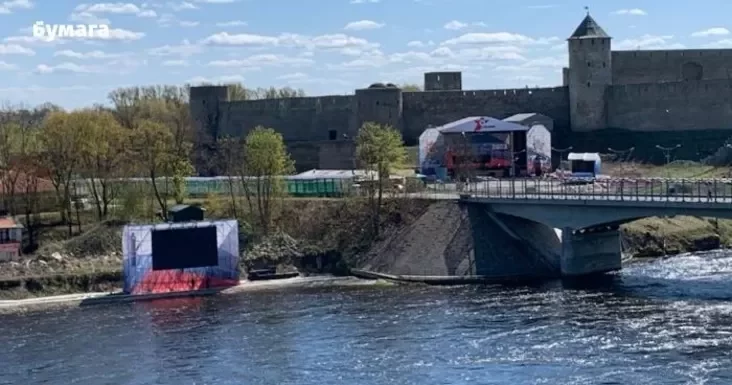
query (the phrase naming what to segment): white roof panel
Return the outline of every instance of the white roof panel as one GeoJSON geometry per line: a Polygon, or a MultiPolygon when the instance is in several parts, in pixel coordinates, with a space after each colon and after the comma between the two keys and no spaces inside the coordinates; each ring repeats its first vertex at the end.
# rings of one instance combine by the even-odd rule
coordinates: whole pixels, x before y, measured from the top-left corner
{"type": "Polygon", "coordinates": [[[571,160],[588,161],[593,161],[597,162],[601,160],[601,159],[598,153],[569,153],[568,158],[568,160],[573,161],[571,160]]]}
{"type": "Polygon", "coordinates": [[[485,116],[474,116],[472,117],[468,117],[446,124],[437,129],[442,133],[482,132],[500,132],[523,131],[527,131],[530,127],[515,123],[501,120],[485,116]]]}
{"type": "Polygon", "coordinates": [[[286,178],[292,180],[324,179],[350,179],[356,176],[362,177],[375,173],[373,172],[368,172],[364,170],[328,170],[314,169],[286,178]]]}

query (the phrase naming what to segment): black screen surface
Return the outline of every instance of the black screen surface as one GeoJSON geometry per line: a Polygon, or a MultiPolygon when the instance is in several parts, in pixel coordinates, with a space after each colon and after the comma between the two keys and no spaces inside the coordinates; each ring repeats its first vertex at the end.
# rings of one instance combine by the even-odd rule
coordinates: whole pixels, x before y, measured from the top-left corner
{"type": "Polygon", "coordinates": [[[192,228],[178,228],[162,230],[152,230],[153,270],[165,270],[204,267],[217,266],[218,262],[217,233],[214,226],[192,228]]]}

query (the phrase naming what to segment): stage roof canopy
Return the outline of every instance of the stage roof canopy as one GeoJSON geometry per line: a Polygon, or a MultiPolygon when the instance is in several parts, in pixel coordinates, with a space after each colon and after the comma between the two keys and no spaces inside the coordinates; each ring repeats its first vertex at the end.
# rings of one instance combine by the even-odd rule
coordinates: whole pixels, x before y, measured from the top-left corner
{"type": "Polygon", "coordinates": [[[485,116],[474,116],[464,118],[444,125],[436,128],[439,132],[444,134],[455,133],[497,132],[528,131],[530,127],[516,123],[497,119],[485,116]]]}

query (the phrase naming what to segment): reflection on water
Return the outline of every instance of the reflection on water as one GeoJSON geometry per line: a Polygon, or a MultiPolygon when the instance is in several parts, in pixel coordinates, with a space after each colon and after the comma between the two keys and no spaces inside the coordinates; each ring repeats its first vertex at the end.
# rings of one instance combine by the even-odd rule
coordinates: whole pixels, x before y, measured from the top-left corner
{"type": "Polygon", "coordinates": [[[732,254],[709,253],[629,265],[620,273],[585,282],[539,284],[532,286],[398,287],[317,288],[107,305],[0,316],[0,384],[300,384],[542,384],[703,384],[732,384],[732,254]]]}

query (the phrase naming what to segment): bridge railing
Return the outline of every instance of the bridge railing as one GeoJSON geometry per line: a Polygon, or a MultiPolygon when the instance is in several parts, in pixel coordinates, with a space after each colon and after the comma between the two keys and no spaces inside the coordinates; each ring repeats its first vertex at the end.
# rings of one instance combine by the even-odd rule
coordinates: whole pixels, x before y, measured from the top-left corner
{"type": "Polygon", "coordinates": [[[591,183],[575,180],[529,179],[500,179],[464,184],[456,184],[456,193],[461,194],[470,194],[484,197],[510,199],[550,199],[563,200],[570,199],[587,200],[642,201],[705,202],[732,203],[732,179],[656,179],[607,179],[597,180],[591,183]]]}

